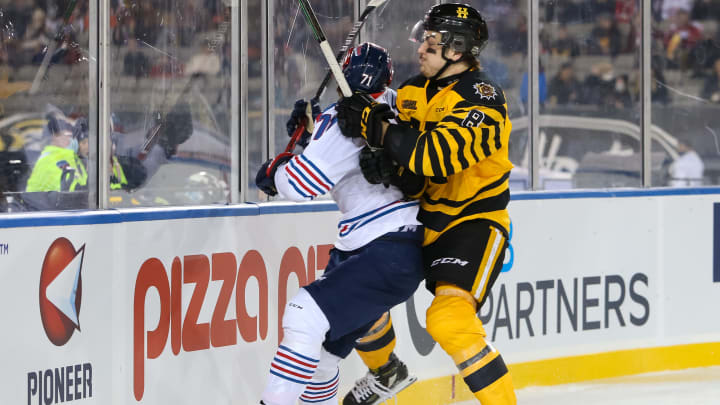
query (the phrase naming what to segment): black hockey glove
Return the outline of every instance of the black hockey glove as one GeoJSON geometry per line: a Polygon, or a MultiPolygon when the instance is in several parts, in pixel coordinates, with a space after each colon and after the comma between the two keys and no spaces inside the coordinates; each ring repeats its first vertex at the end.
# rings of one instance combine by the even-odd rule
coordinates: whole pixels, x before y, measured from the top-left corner
{"type": "Polygon", "coordinates": [[[397,169],[391,158],[386,155],[382,149],[372,149],[366,146],[361,151],[359,157],[359,162],[362,173],[368,183],[373,184],[383,184],[387,188],[390,184],[390,180],[393,174],[397,169]]]}
{"type": "Polygon", "coordinates": [[[288,136],[292,137],[296,129],[302,125],[305,129],[299,140],[295,143],[305,148],[309,142],[309,140],[314,128],[314,120],[321,114],[321,110],[318,98],[313,98],[309,100],[309,102],[302,99],[296,101],[290,117],[286,124],[286,128],[288,136]]]}
{"type": "Polygon", "coordinates": [[[418,175],[401,166],[399,166],[390,179],[390,183],[402,191],[405,199],[414,199],[419,198],[422,192],[424,191],[426,182],[424,176],[418,175]]]}
{"type": "Polygon", "coordinates": [[[395,117],[390,105],[378,103],[368,95],[357,93],[348,98],[342,98],[338,103],[336,107],[337,112],[338,126],[345,137],[356,138],[360,137],[364,138],[369,146],[375,148],[382,147],[382,122],[395,117]]]}
{"type": "Polygon", "coordinates": [[[158,115],[161,127],[158,134],[159,136],[158,143],[163,149],[167,158],[174,156],[177,152],[178,146],[188,140],[194,131],[192,114],[190,106],[187,102],[179,102],[164,116],[158,115]]]}
{"type": "Polygon", "coordinates": [[[269,196],[273,196],[277,195],[277,191],[274,180],[274,176],[279,166],[284,163],[290,160],[294,155],[288,152],[283,152],[273,159],[270,159],[261,166],[256,175],[255,183],[259,189],[269,196]]]}

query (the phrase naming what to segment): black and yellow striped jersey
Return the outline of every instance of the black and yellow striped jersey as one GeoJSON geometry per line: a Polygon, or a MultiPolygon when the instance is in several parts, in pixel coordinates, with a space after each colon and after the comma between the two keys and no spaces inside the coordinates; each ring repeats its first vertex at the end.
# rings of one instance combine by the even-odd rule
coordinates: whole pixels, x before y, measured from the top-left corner
{"type": "Polygon", "coordinates": [[[481,71],[473,68],[457,75],[433,81],[421,76],[414,77],[402,84],[397,93],[398,124],[389,126],[384,143],[393,159],[416,174],[427,177],[421,199],[421,208],[418,218],[426,227],[425,245],[432,243],[445,231],[462,222],[474,219],[486,219],[496,223],[507,232],[509,228],[509,218],[506,208],[510,198],[508,184],[509,173],[513,166],[508,157],[508,140],[512,128],[503,91],[481,71]]]}

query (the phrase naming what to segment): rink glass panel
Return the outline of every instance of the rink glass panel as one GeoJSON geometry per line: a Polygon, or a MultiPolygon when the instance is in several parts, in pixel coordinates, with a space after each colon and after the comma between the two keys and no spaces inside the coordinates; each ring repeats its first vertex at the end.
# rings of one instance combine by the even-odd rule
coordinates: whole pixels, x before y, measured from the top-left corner
{"type": "Polygon", "coordinates": [[[263,196],[255,185],[255,174],[259,167],[267,158],[267,113],[267,84],[265,73],[267,64],[263,55],[267,54],[267,49],[264,31],[267,26],[265,16],[267,7],[263,6],[261,0],[249,0],[247,4],[248,15],[247,22],[247,31],[243,30],[243,34],[247,35],[248,41],[247,56],[248,54],[247,117],[248,138],[246,143],[247,151],[247,161],[240,164],[241,168],[247,168],[247,192],[245,196],[248,201],[259,201],[263,196]]]}
{"type": "MultiPolygon", "coordinates": [[[[327,70],[327,65],[320,51],[319,46],[301,13],[298,13],[298,2],[294,0],[275,0],[270,2],[272,6],[269,32],[272,36],[271,42],[272,47],[269,77],[272,91],[269,95],[271,110],[268,126],[268,154],[273,156],[284,151],[290,138],[286,130],[286,124],[296,100],[313,98],[327,70]]],[[[341,48],[357,14],[357,2],[350,0],[319,1],[311,2],[320,24],[332,48],[336,52],[341,48]]],[[[323,110],[338,99],[335,81],[331,79],[321,99],[320,104],[323,110]]],[[[252,166],[250,171],[253,175],[255,170],[252,166]]],[[[329,198],[328,194],[318,198],[329,198]]]]}
{"type": "MultiPolygon", "coordinates": [[[[557,2],[545,1],[540,4],[539,16],[540,20],[539,40],[540,46],[540,130],[535,139],[539,150],[539,189],[638,187],[642,185],[642,171],[640,117],[640,72],[638,66],[640,51],[639,32],[640,14],[636,7],[623,8],[614,1],[557,2]]],[[[515,154],[522,168],[527,155],[515,154]]],[[[515,149],[514,153],[526,153],[515,149]]]]}
{"type": "Polygon", "coordinates": [[[672,160],[661,160],[663,156],[652,155],[653,166],[663,166],[665,176],[660,183],[653,183],[653,186],[691,186],[720,184],[720,61],[720,33],[718,29],[720,20],[720,3],[713,1],[699,1],[676,4],[652,0],[652,62],[651,66],[652,114],[652,124],[673,135],[677,140],[693,149],[701,159],[704,169],[701,176],[694,175],[690,178],[674,178],[674,173],[670,167],[672,160]]]}
{"type": "MultiPolygon", "coordinates": [[[[91,58],[89,46],[91,8],[96,5],[80,1],[73,8],[69,7],[72,2],[57,0],[47,1],[45,7],[36,6],[34,1],[26,0],[0,3],[0,212],[19,212],[45,210],[97,208],[94,181],[89,187],[73,186],[71,191],[61,191],[59,176],[47,176],[41,187],[31,187],[31,191],[26,190],[27,182],[45,147],[52,143],[66,149],[70,145],[72,137],[66,130],[73,127],[79,119],[87,119],[96,112],[96,100],[91,100],[89,71],[91,58]],[[61,125],[60,135],[52,137],[47,128],[49,114],[61,125]],[[68,24],[64,23],[63,15],[68,13],[68,24]]],[[[82,162],[70,153],[74,161],[71,167],[84,166],[79,171],[95,172],[97,134],[88,132],[87,147],[81,148],[82,162]]],[[[38,167],[36,177],[48,172],[38,167]]],[[[55,164],[70,170],[61,160],[55,164]]]]}
{"type": "Polygon", "coordinates": [[[231,62],[231,18],[230,2],[218,0],[200,2],[189,0],[134,1],[117,3],[110,11],[109,99],[111,116],[111,138],[117,158],[121,161],[131,190],[110,189],[109,207],[198,205],[230,202],[231,62]]]}

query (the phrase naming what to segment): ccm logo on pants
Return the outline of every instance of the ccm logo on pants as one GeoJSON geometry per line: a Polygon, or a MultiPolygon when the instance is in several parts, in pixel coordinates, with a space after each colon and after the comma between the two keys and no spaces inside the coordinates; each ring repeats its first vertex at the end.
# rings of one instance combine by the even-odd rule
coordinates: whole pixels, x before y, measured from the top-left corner
{"type": "Polygon", "coordinates": [[[439,258],[433,261],[430,267],[436,266],[438,264],[457,264],[461,266],[465,266],[469,263],[468,261],[464,261],[457,258],[447,257],[445,258],[439,258]]]}

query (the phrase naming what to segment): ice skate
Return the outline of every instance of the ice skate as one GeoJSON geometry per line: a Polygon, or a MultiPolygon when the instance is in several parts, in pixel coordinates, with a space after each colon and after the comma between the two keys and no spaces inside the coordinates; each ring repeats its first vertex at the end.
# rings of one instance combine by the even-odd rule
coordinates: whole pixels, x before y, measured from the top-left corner
{"type": "Polygon", "coordinates": [[[379,404],[395,397],[399,392],[407,387],[418,379],[414,376],[408,375],[408,370],[406,365],[398,359],[395,353],[391,354],[389,362],[375,371],[371,370],[362,378],[356,381],[355,385],[352,389],[345,397],[343,401],[343,405],[372,405],[379,404]]]}

